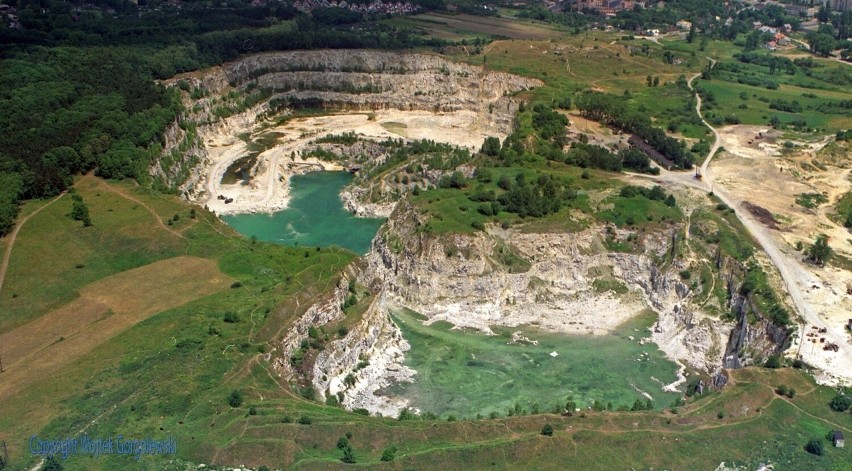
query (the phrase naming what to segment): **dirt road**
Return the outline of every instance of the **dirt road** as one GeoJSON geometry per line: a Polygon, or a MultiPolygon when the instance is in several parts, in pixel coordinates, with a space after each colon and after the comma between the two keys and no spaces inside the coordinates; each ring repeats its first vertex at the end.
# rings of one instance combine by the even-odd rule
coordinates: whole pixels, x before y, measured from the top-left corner
{"type": "Polygon", "coordinates": [[[51,205],[63,196],[66,193],[64,192],[52,200],[25,217],[16,225],[8,240],[2,263],[0,266],[0,292],[2,292],[2,288],[13,248],[17,235],[26,222],[31,218],[47,207],[51,205]]]}
{"type": "MultiPolygon", "coordinates": [[[[819,380],[829,383],[852,384],[852,344],[842,325],[830,325],[820,314],[818,307],[808,302],[805,295],[811,289],[823,285],[822,281],[806,269],[800,259],[801,254],[782,247],[771,234],[770,230],[752,217],[748,211],[738,210],[737,214],[744,226],[765,252],[778,271],[795,307],[797,313],[805,321],[800,330],[798,342],[802,342],[806,328],[812,326],[827,330],[824,335],[827,341],[839,345],[839,352],[830,352],[813,348],[806,349],[802,348],[799,352],[805,362],[822,370],[826,375],[819,380]]],[[[718,131],[705,120],[701,111],[701,97],[697,95],[696,110],[703,123],[714,133],[715,138],[713,146],[701,167],[702,180],[697,180],[691,172],[669,172],[662,168],[659,176],[632,174],[644,178],[651,178],[658,182],[684,186],[706,192],[711,192],[731,208],[739,209],[744,201],[727,192],[722,185],[714,185],[714,176],[710,165],[721,144],[721,137],[718,131]]],[[[694,91],[693,82],[701,74],[695,74],[688,81],[689,88],[694,91]]],[[[711,68],[716,62],[711,59],[711,68]]]]}
{"type": "MultiPolygon", "coordinates": [[[[814,286],[819,286],[823,283],[805,268],[799,259],[801,255],[797,252],[785,251],[773,237],[769,229],[756,220],[745,210],[736,211],[744,226],[763,249],[777,269],[792,300],[797,312],[804,320],[805,324],[800,332],[800,342],[806,326],[814,326],[827,329],[826,341],[836,343],[839,347],[839,352],[826,352],[821,349],[803,349],[801,353],[804,361],[821,369],[831,377],[824,380],[852,385],[852,346],[842,325],[828,325],[820,315],[817,308],[805,299],[805,293],[814,286]]],[[[720,134],[704,118],[701,112],[701,98],[697,95],[696,109],[704,124],[714,133],[715,141],[701,168],[702,180],[695,179],[692,174],[683,172],[668,172],[661,169],[661,175],[653,177],[659,181],[687,186],[708,192],[712,191],[720,200],[732,208],[740,208],[744,201],[736,198],[719,185],[714,186],[713,175],[710,164],[721,143],[720,134]]],[[[693,90],[692,82],[701,74],[696,74],[688,80],[689,88],[693,90]]]]}

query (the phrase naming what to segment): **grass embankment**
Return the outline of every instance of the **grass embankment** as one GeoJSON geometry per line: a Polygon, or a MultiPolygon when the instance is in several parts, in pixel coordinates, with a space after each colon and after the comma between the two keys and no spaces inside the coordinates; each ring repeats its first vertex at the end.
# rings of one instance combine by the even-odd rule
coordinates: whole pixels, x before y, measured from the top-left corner
{"type": "MultiPolygon", "coordinates": [[[[103,186],[96,179],[84,178],[77,187],[89,209],[94,225],[88,228],[66,216],[71,212],[72,198],[67,194],[28,221],[17,237],[0,298],[0,333],[4,333],[76,298],[78,289],[89,283],[109,275],[157,261],[187,253],[188,242],[175,234],[162,229],[154,217],[146,208],[103,186]]],[[[171,227],[177,230],[197,222],[189,219],[187,207],[153,199],[151,203],[163,220],[171,219],[175,214],[183,214],[183,218],[171,227]]],[[[130,191],[128,186],[120,184],[115,187],[123,191],[130,191]]],[[[27,214],[30,204],[26,204],[22,214],[27,214]]]]}
{"type": "MultiPolygon", "coordinates": [[[[107,183],[87,176],[76,185],[77,193],[88,204],[93,226],[88,228],[66,216],[71,205],[68,195],[31,219],[23,227],[14,246],[2,302],[10,307],[3,318],[3,333],[16,333],[52,315],[60,316],[48,326],[67,325],[69,331],[50,331],[50,338],[30,338],[48,343],[47,350],[31,354],[26,362],[61,361],[61,372],[29,368],[27,381],[12,386],[14,364],[4,375],[4,384],[18,391],[0,402],[0,428],[4,433],[13,463],[24,463],[27,450],[25,438],[39,431],[41,436],[67,436],[78,432],[97,417],[99,421],[87,433],[150,436],[165,422],[175,424],[196,405],[203,405],[202,397],[246,380],[240,371],[269,347],[265,344],[292,320],[299,306],[309,304],[310,297],[325,289],[336,273],[354,257],[351,253],[335,249],[298,249],[250,242],[241,238],[206,212],[192,208],[171,197],[160,196],[124,183],[107,183]],[[92,319],[79,317],[89,311],[62,309],[88,300],[95,308],[92,319]],[[126,318],[131,319],[115,330],[106,327],[126,318]],[[60,359],[46,353],[62,348],[60,359]],[[85,349],[69,348],[86,341],[85,349]]],[[[97,460],[87,464],[78,462],[65,469],[114,469],[116,462],[97,460]]],[[[181,439],[186,450],[192,450],[192,438],[181,439]]]]}
{"type": "Polygon", "coordinates": [[[835,207],[836,209],[836,220],[848,227],[852,227],[852,192],[847,192],[839,199],[835,207]]]}

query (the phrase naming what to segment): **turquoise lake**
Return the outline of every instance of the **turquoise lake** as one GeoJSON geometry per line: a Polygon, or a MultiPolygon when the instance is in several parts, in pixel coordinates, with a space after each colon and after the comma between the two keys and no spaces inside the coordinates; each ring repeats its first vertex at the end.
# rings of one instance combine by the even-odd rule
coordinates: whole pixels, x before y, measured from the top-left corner
{"type": "Polygon", "coordinates": [[[291,177],[291,198],[288,208],[272,214],[244,214],[221,217],[225,222],[243,235],[250,237],[255,236],[258,240],[289,245],[329,247],[337,246],[349,249],[358,254],[366,254],[369,250],[371,241],[385,219],[374,218],[358,218],[345,210],[339,196],[341,190],[352,181],[353,176],[345,172],[313,172],[308,174],[291,177]]]}

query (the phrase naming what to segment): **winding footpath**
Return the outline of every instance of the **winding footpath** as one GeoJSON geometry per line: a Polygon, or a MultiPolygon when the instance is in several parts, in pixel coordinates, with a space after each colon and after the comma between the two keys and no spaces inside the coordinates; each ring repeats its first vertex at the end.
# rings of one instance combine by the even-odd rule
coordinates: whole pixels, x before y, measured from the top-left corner
{"type": "MultiPolygon", "coordinates": [[[[802,349],[801,354],[804,361],[821,369],[840,383],[852,384],[852,347],[842,326],[829,326],[813,306],[805,300],[804,292],[811,287],[823,285],[821,281],[802,266],[797,253],[791,254],[785,253],[771,235],[769,229],[760,224],[743,211],[737,211],[738,216],[744,226],[763,249],[779,273],[799,315],[804,319],[805,323],[801,329],[798,341],[804,342],[804,331],[807,326],[814,326],[827,329],[826,338],[839,346],[839,351],[828,355],[814,354],[813,349],[802,349]]],[[[701,120],[713,133],[715,137],[713,146],[701,167],[702,180],[695,179],[691,174],[662,171],[658,179],[671,183],[677,183],[712,193],[731,208],[739,208],[742,201],[729,194],[721,186],[713,187],[713,174],[708,167],[721,145],[721,137],[717,130],[706,121],[701,111],[701,97],[696,93],[696,110],[701,120]]],[[[695,74],[688,81],[689,88],[694,92],[693,83],[701,74],[695,74]]],[[[711,68],[716,62],[711,60],[711,68]]]]}
{"type": "Polygon", "coordinates": [[[29,219],[61,198],[66,193],[62,191],[62,193],[18,222],[15,227],[8,240],[2,263],[0,266],[0,292],[2,292],[2,288],[13,248],[16,238],[20,230],[29,219]]]}

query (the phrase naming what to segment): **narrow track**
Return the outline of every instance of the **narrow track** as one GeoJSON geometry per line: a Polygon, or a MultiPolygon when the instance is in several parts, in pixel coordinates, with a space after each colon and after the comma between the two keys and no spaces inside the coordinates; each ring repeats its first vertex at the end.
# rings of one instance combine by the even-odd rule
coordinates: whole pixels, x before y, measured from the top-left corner
{"type": "MultiPolygon", "coordinates": [[[[738,210],[738,217],[755,241],[759,244],[779,273],[799,316],[805,320],[800,332],[800,342],[804,342],[803,333],[806,326],[810,325],[827,329],[826,339],[837,344],[840,349],[835,355],[828,358],[824,356],[803,354],[803,360],[823,370],[843,384],[852,384],[852,347],[842,326],[829,326],[812,305],[805,300],[804,293],[809,287],[821,284],[818,278],[806,270],[798,259],[784,252],[772,236],[769,230],[744,211],[738,210]]],[[[712,193],[731,208],[739,208],[743,201],[734,197],[719,186],[714,188],[713,174],[709,167],[711,162],[721,145],[720,133],[704,119],[701,110],[701,97],[696,93],[696,111],[704,124],[712,131],[715,137],[714,143],[701,168],[702,180],[695,179],[689,172],[668,172],[661,168],[661,174],[650,178],[672,184],[679,184],[712,193]]],[[[694,92],[693,81],[701,74],[695,74],[688,81],[689,88],[694,92]]],[[[711,58],[711,68],[716,62],[711,58]]]]}
{"type": "Polygon", "coordinates": [[[0,264],[0,292],[2,292],[2,288],[13,248],[17,235],[26,222],[41,211],[51,205],[62,197],[65,193],[65,191],[43,206],[34,211],[17,223],[13,231],[9,237],[3,259],[2,264],[0,264]]]}

